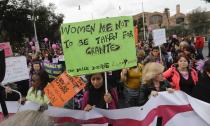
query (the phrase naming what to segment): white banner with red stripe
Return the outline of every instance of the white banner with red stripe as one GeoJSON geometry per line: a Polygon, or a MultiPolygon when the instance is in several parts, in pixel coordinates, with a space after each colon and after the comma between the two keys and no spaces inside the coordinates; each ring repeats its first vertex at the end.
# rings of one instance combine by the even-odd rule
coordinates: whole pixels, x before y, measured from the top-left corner
{"type": "MultiPolygon", "coordinates": [[[[177,92],[170,94],[167,92],[162,92],[156,97],[152,97],[144,106],[138,107],[132,107],[123,109],[109,110],[104,110],[95,108],[89,112],[78,110],[72,110],[60,108],[53,107],[49,107],[49,108],[45,113],[53,118],[56,123],[71,122],[77,122],[86,126],[104,126],[109,124],[113,124],[113,126],[156,126],[157,120],[160,117],[163,126],[183,126],[187,125],[192,126],[210,126],[210,104],[203,102],[192,97],[178,90],[177,92]]],[[[38,110],[39,105],[28,101],[25,105],[20,107],[19,111],[30,110],[38,110]]],[[[12,114],[16,113],[18,110],[18,102],[7,102],[7,105],[9,113],[12,114]]],[[[2,119],[2,111],[0,114],[2,119]]]]}

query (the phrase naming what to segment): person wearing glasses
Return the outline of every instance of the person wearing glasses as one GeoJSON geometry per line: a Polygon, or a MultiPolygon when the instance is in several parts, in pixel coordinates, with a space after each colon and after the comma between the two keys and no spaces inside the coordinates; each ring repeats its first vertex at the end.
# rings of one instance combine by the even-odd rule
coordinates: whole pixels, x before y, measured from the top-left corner
{"type": "Polygon", "coordinates": [[[171,88],[171,86],[168,81],[164,80],[163,76],[162,74],[164,70],[164,66],[162,64],[155,62],[152,62],[148,63],[144,66],[142,74],[142,85],[140,89],[140,100],[139,98],[140,105],[144,105],[149,99],[149,98],[153,96],[157,96],[158,94],[158,92],[164,91],[168,91],[169,93],[173,93],[174,91],[175,90],[171,88]]]}

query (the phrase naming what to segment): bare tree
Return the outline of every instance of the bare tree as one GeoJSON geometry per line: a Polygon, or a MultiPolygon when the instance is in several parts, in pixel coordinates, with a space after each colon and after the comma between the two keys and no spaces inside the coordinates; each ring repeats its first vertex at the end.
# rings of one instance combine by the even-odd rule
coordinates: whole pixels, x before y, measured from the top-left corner
{"type": "Polygon", "coordinates": [[[206,34],[209,28],[210,28],[210,24],[209,24],[210,22],[208,20],[208,15],[206,11],[201,8],[197,8],[187,15],[187,16],[189,23],[189,28],[196,34],[206,34]]]}
{"type": "Polygon", "coordinates": [[[205,1],[210,3],[210,0],[203,0],[205,1]]]}

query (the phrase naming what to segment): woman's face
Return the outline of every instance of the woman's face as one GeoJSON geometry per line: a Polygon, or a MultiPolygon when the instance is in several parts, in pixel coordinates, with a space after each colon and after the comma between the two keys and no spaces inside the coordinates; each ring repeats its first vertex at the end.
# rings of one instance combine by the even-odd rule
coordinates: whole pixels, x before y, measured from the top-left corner
{"type": "Polygon", "coordinates": [[[103,85],[103,78],[101,74],[94,74],[93,76],[92,74],[91,80],[91,84],[92,84],[94,88],[98,89],[99,88],[103,85]]]}
{"type": "Polygon", "coordinates": [[[181,68],[187,68],[188,66],[188,62],[186,58],[182,57],[178,60],[178,66],[181,68]]]}
{"type": "Polygon", "coordinates": [[[41,69],[40,64],[33,64],[33,68],[35,71],[39,71],[41,69]]]}
{"type": "Polygon", "coordinates": [[[38,87],[40,83],[40,79],[38,75],[33,75],[32,78],[32,83],[33,87],[38,87]]]}
{"type": "Polygon", "coordinates": [[[44,58],[49,58],[47,57],[49,56],[47,52],[44,56],[46,57],[44,58]]]}
{"type": "Polygon", "coordinates": [[[160,56],[159,55],[159,50],[158,49],[154,49],[152,52],[152,55],[156,57],[160,56]]]}

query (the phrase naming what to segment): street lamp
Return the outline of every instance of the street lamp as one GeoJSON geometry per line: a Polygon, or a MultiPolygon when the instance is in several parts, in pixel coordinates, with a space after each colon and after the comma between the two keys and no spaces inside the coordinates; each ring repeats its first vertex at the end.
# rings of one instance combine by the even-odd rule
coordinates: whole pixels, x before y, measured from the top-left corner
{"type": "Polygon", "coordinates": [[[144,17],[145,19],[144,10],[143,0],[142,1],[142,6],[143,18],[143,30],[144,36],[144,40],[146,40],[146,35],[145,25],[145,21],[144,17]]]}
{"type": "Polygon", "coordinates": [[[35,10],[33,5],[33,1],[31,0],[32,11],[33,15],[32,13],[32,19],[33,23],[34,31],[35,42],[36,52],[40,51],[40,48],[37,35],[36,24],[35,19],[34,10],[35,10]]]}

